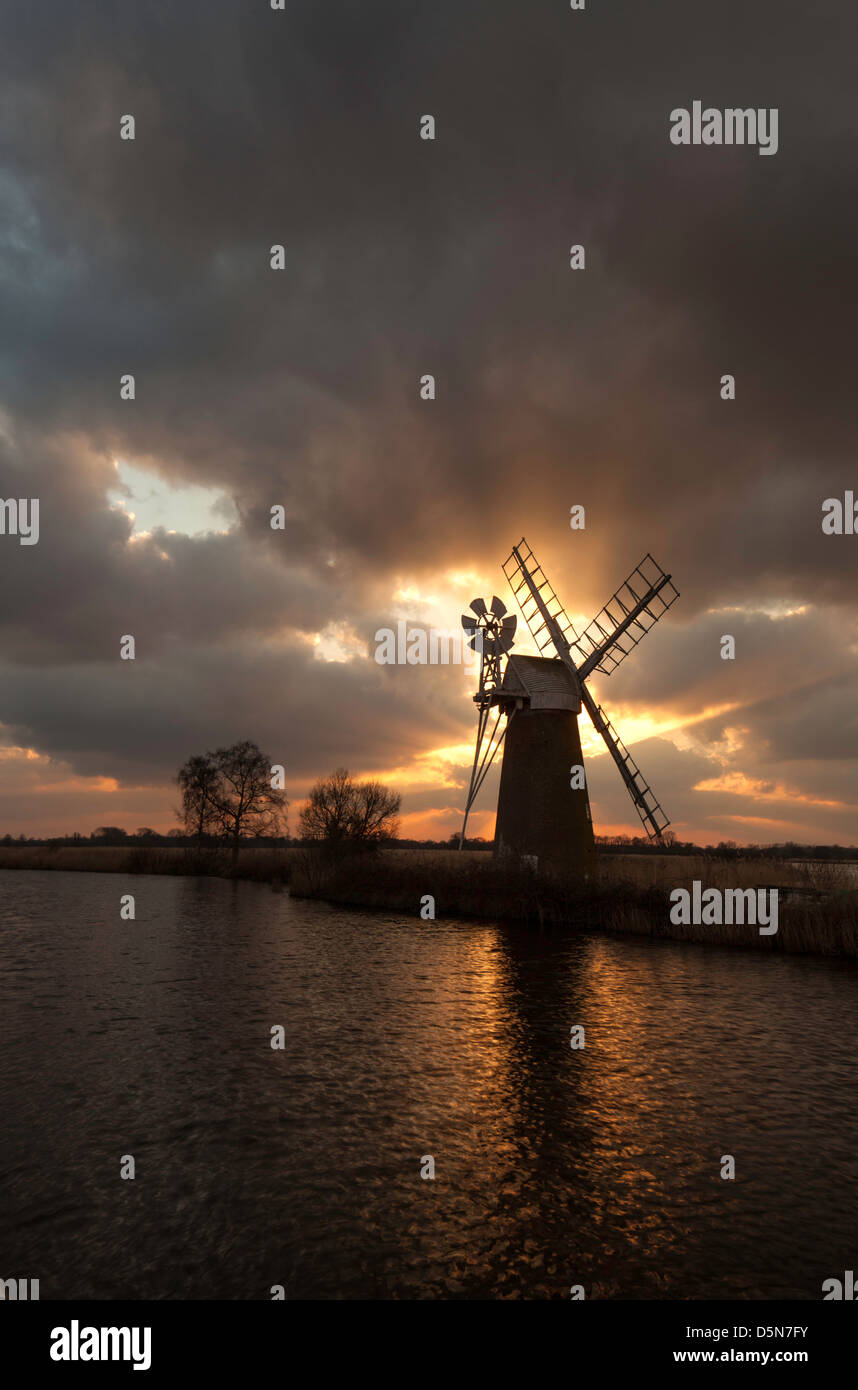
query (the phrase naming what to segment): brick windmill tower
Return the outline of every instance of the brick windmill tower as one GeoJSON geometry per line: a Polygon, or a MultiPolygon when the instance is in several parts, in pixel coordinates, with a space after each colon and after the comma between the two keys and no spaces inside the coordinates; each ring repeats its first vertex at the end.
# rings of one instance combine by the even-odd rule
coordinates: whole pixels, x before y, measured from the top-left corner
{"type": "Polygon", "coordinates": [[[504,570],[540,655],[510,655],[517,623],[500,599],[493,598],[490,610],[480,598],[470,604],[475,616],[463,615],[462,623],[472,646],[481,653],[480,685],[474,698],[479,714],[476,748],[460,840],[463,845],[468,814],[499,749],[504,746],[495,839],[495,856],[528,863],[538,870],[590,873],[595,861],[593,829],[577,718],[583,706],[614,760],[649,837],[657,840],[670,822],[621,739],[585,684],[593,670],[609,676],[679,596],[670,579],[648,553],[579,636],[524,538],[505,561],[504,570]],[[491,733],[487,732],[493,709],[497,714],[491,733]]]}

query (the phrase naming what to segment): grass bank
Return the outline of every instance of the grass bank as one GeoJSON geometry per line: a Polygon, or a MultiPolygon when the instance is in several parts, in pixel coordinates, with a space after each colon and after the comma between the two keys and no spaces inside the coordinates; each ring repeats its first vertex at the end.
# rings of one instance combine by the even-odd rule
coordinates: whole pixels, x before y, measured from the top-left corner
{"type": "Polygon", "coordinates": [[[291,849],[241,848],[235,861],[230,851],[218,848],[148,847],[135,846],[107,847],[85,845],[79,846],[0,848],[0,870],[44,870],[171,875],[212,876],[284,883],[289,881],[296,851],[291,849]]]}
{"type": "Polygon", "coordinates": [[[390,910],[419,918],[421,901],[428,894],[435,899],[435,917],[467,917],[517,921],[540,928],[558,926],[786,952],[858,957],[858,881],[849,866],[825,863],[788,864],[778,860],[721,860],[705,857],[611,855],[603,858],[597,880],[584,884],[573,880],[547,879],[495,865],[490,854],[475,852],[386,851],[375,856],[334,862],[297,850],[290,888],[293,896],[319,897],[338,904],[390,910]],[[677,925],[670,921],[670,891],[690,887],[695,879],[708,888],[778,888],[778,933],[763,937],[756,926],[738,923],[677,925]]]}

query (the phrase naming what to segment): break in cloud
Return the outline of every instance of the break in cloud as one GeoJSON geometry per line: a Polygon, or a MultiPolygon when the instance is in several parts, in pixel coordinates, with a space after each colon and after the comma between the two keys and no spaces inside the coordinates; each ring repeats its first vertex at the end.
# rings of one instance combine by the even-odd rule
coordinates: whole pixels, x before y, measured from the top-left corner
{"type": "MultiPolygon", "coordinates": [[[[461,670],[376,667],[371,635],[402,616],[449,628],[475,592],[507,594],[499,564],[525,533],[573,615],[589,618],[647,549],[674,575],[683,599],[615,676],[596,689],[683,837],[752,840],[858,840],[857,538],[821,534],[820,502],[856,485],[853,363],[855,207],[853,28],[840,5],[613,3],[573,13],[556,0],[407,4],[291,1],[285,13],[246,0],[112,7],[82,0],[6,10],[0,79],[0,495],[41,498],[41,542],[30,548],[0,537],[0,830],[63,831],[102,823],[171,825],[174,769],[192,750],[250,736],[287,767],[293,801],[335,764],[387,777],[405,791],[405,829],[438,837],[458,827],[474,720],[461,670]],[[780,151],[671,146],[668,113],[693,101],[780,108],[780,151]],[[166,524],[136,520],[127,478],[149,477],[166,524]],[[136,636],[137,662],[118,661],[121,634],[136,636]],[[587,246],[587,271],[569,270],[570,244],[587,246]],[[119,375],[136,376],[137,401],[119,401],[119,375]],[[569,506],[587,507],[587,531],[569,531],[569,506]],[[267,267],[272,243],[288,248],[284,274],[267,267]],[[434,143],[417,139],[422,113],[437,119],[434,143]],[[434,373],[438,399],[420,401],[418,379],[434,373]],[[136,115],[137,140],[119,141],[123,113],[136,115]],[[736,661],[720,660],[721,634],[736,635],[736,661]],[[737,400],[719,399],[723,373],[736,375],[737,400]],[[286,507],[286,531],[269,529],[271,504],[286,507]],[[213,501],[192,520],[188,488],[213,501]]],[[[637,828],[623,785],[594,745],[590,773],[597,829],[637,828]]],[[[493,784],[488,781],[474,828],[491,833],[493,784]]]]}

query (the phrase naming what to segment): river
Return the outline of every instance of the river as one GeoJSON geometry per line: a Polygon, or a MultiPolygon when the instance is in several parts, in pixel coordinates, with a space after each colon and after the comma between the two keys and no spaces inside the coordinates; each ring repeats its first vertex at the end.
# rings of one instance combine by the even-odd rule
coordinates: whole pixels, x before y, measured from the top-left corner
{"type": "Polygon", "coordinates": [[[433,922],[304,902],[250,881],[5,870],[0,875],[3,1139],[0,1154],[0,1277],[39,1278],[41,1298],[267,1299],[279,1284],[289,1299],[566,1297],[579,1284],[590,1298],[820,1298],[822,1281],[856,1267],[858,1224],[858,1112],[855,1076],[858,999],[857,963],[598,936],[539,935],[486,923],[433,922]],[[120,894],[135,897],[136,920],[120,920],[120,894]],[[735,1180],[720,1177],[723,1155],[735,1158],[735,1180]],[[586,1047],[569,1047],[574,1025],[584,1026],[586,1047]],[[271,1028],[284,1028],[285,1047],[271,1049],[271,1028]],[[126,1155],[134,1158],[134,1180],[119,1176],[126,1155]]]}

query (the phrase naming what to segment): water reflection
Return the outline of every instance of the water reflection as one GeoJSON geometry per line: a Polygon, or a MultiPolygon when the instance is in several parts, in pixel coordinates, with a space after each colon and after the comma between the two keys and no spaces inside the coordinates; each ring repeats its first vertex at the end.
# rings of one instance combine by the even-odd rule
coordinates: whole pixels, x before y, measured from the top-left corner
{"type": "Polygon", "coordinates": [[[858,1124],[854,1112],[855,966],[621,939],[541,937],[488,925],[408,920],[296,902],[261,885],[202,880],[1,873],[4,1044],[0,1064],[7,1118],[0,1170],[0,1235],[8,1263],[42,1280],[42,1297],[264,1298],[276,1282],[292,1297],[566,1297],[572,1283],[602,1297],[819,1297],[822,1280],[853,1266],[858,1207],[858,1124]],[[119,922],[119,892],[137,896],[137,922],[119,922]],[[138,1160],[135,1183],[119,1181],[119,1160],[127,1152],[138,1160]],[[724,1153],[736,1158],[736,1182],[719,1178],[724,1153]],[[573,1023],[587,1030],[583,1052],[568,1046],[573,1023]],[[436,1180],[420,1180],[421,1156],[434,1157],[436,1180]],[[285,1051],[269,1047],[274,1023],[286,1029],[285,1051]]]}

